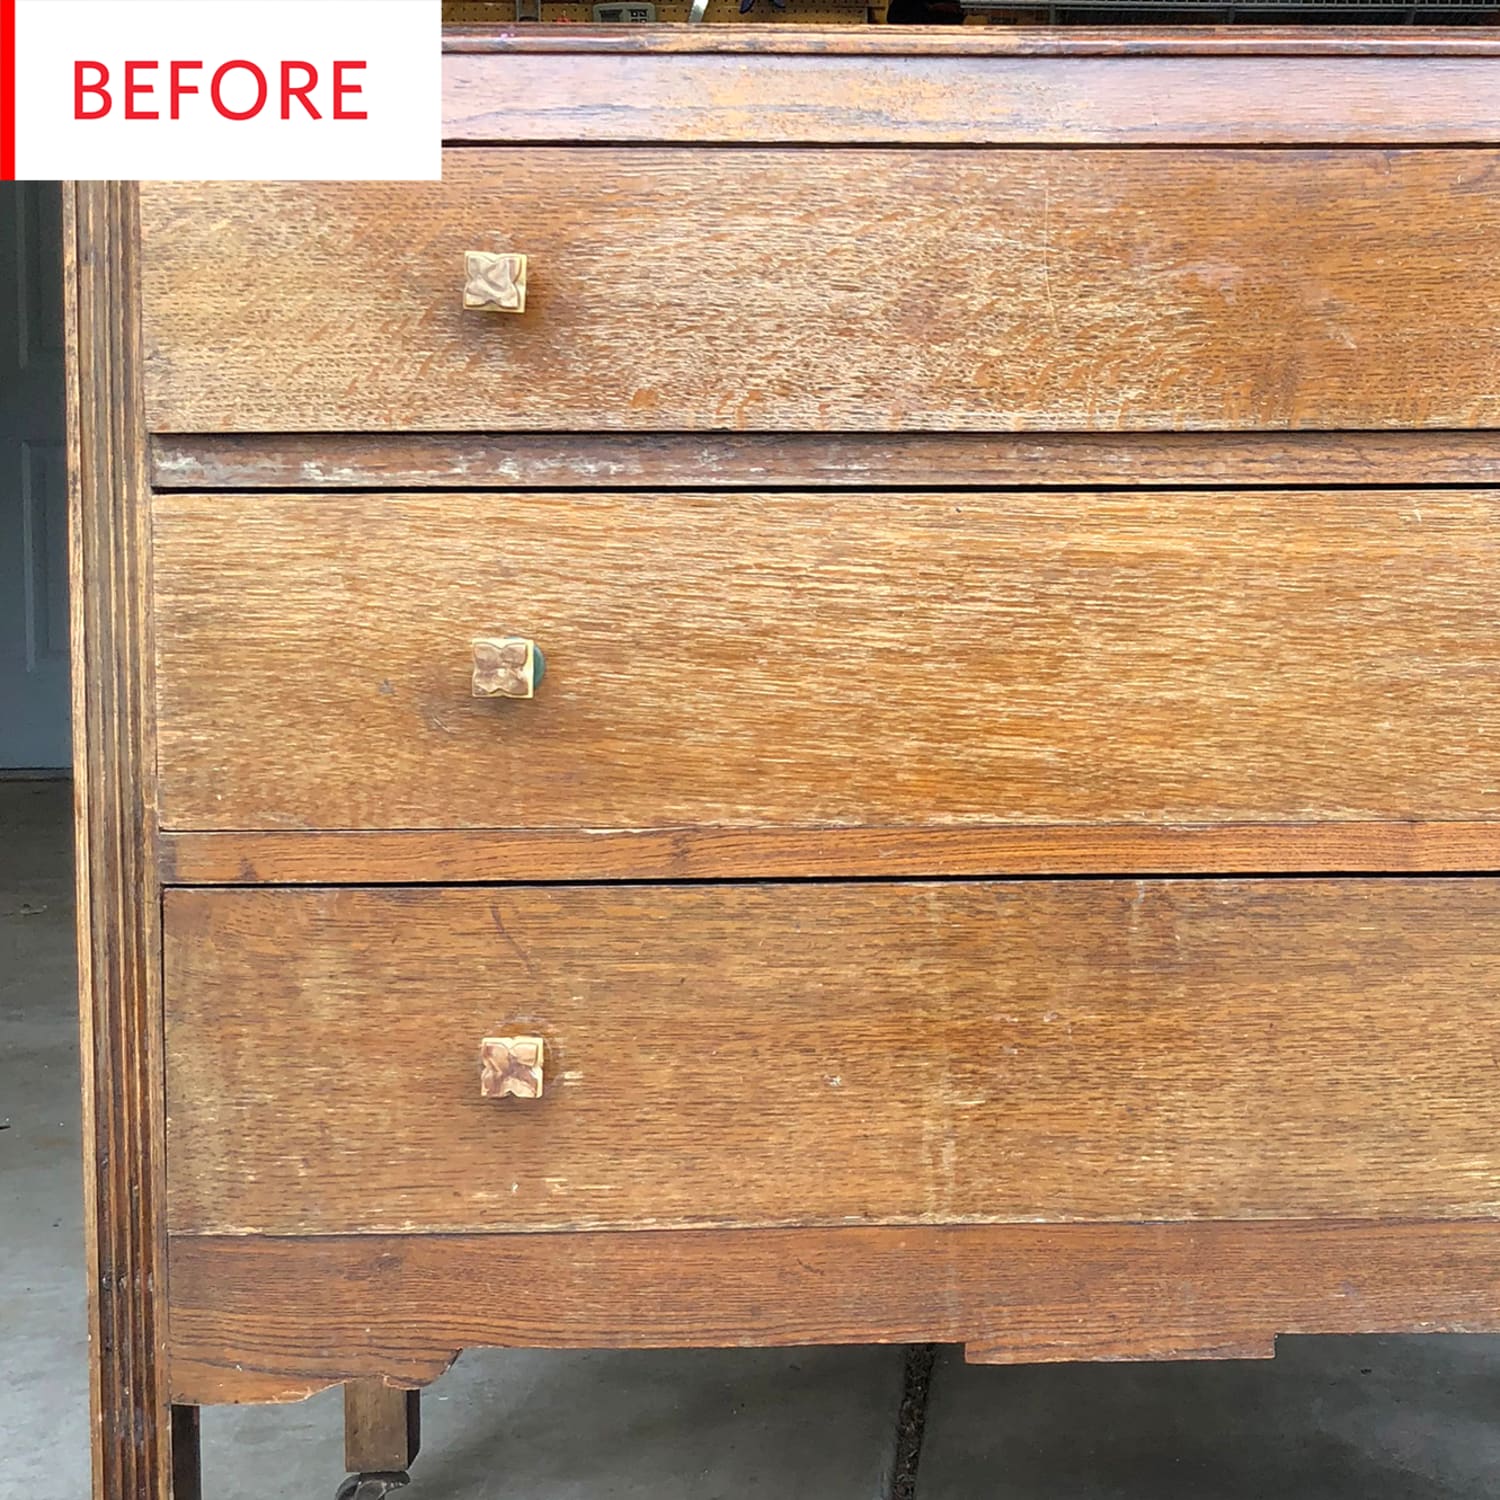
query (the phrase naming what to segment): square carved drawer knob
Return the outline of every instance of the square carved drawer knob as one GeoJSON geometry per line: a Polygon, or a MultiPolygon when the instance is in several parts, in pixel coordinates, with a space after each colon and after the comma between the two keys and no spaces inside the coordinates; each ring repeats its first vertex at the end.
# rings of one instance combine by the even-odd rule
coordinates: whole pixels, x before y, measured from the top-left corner
{"type": "Polygon", "coordinates": [[[543,1039],[539,1037],[489,1037],[481,1041],[481,1095],[487,1098],[502,1098],[508,1095],[523,1099],[539,1098],[543,1091],[543,1039]]]}
{"type": "Polygon", "coordinates": [[[528,699],[533,697],[545,671],[545,659],[535,643],[527,638],[495,636],[474,638],[472,642],[473,659],[472,696],[478,698],[501,697],[528,699]]]}
{"type": "Polygon", "coordinates": [[[464,308],[502,312],[521,313],[525,309],[527,257],[521,254],[469,251],[464,254],[466,273],[463,300],[464,308]]]}

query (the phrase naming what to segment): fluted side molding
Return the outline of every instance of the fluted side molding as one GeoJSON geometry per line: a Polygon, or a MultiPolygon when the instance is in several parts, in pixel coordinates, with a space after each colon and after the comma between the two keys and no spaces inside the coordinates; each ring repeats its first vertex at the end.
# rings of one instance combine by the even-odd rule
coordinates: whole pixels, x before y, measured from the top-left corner
{"type": "MultiPolygon", "coordinates": [[[[146,568],[145,448],[137,383],[140,341],[135,187],[129,184],[77,183],[64,186],[65,274],[70,366],[68,387],[74,734],[80,984],[95,1500],[164,1500],[173,1494],[172,1428],[165,1367],[164,1241],[159,1210],[163,1180],[162,1054],[159,979],[159,889],[149,852],[154,833],[146,568]]],[[[176,1500],[196,1500],[195,1465],[181,1465],[176,1500]]]]}

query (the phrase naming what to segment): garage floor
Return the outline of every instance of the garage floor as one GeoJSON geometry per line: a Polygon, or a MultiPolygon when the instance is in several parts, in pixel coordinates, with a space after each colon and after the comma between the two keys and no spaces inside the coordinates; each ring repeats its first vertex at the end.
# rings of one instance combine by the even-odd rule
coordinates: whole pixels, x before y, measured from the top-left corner
{"type": "MultiPolygon", "coordinates": [[[[1500,1494],[1500,1338],[1284,1339],[1274,1363],[973,1369],[943,1350],[932,1376],[916,1497],[932,1500],[1475,1500],[1500,1494]]],[[[893,1488],[905,1350],[849,1349],[600,1354],[472,1351],[427,1394],[411,1500],[727,1500],[766,1495],[788,1500],[882,1500],[893,1488]]],[[[0,1498],[78,1500],[86,1494],[88,1441],[68,788],[54,783],[0,782],[0,1449],[0,1498]]],[[[293,1406],[205,1412],[205,1495],[213,1500],[330,1500],[343,1473],[338,1393],[293,1406]]]]}

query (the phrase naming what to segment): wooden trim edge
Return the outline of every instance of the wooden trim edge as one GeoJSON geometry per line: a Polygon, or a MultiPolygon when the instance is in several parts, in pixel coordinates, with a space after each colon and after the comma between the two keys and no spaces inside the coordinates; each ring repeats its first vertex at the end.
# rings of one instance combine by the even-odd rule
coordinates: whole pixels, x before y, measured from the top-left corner
{"type": "MultiPolygon", "coordinates": [[[[735,143],[785,148],[850,145],[878,148],[1329,148],[1476,147],[1500,141],[1493,52],[1395,53],[1371,45],[1353,54],[1312,45],[1205,50],[1115,44],[1088,50],[968,49],[965,35],[935,47],[869,45],[888,29],[840,28],[792,55],[772,37],[762,46],[733,52],[713,39],[639,48],[504,49],[505,55],[449,54],[443,61],[443,136],[453,146],[553,143],[612,145],[735,143]]],[[[688,33],[741,29],[697,26],[688,33]]]]}
{"type": "Polygon", "coordinates": [[[158,434],[150,440],[151,483],[158,490],[291,490],[680,487],[984,487],[1407,485],[1500,483],[1500,431],[1435,431],[1327,433],[1196,433],[878,434],[740,433],[285,434],[158,434]]]}
{"type": "Polygon", "coordinates": [[[608,831],[534,830],[234,832],[167,832],[157,840],[159,878],[167,886],[280,884],[293,885],[719,879],[867,878],[1364,873],[1478,873],[1500,870],[1500,822],[1330,822],[1326,823],[1163,827],[1124,825],[963,828],[821,828],[785,829],[677,828],[608,831]]]}
{"type": "Polygon", "coordinates": [[[442,46],[445,54],[588,53],[1063,57],[1092,56],[1500,56],[1500,28],[1404,27],[1400,29],[1365,27],[1224,28],[1211,26],[1163,28],[934,27],[850,28],[774,24],[727,27],[637,26],[552,26],[525,24],[444,28],[442,46]]]}
{"type": "Polygon", "coordinates": [[[172,1422],[167,1392],[164,1315],[165,1233],[156,1207],[164,1198],[164,1134],[159,942],[160,902],[154,862],[153,741],[146,592],[148,532],[144,438],[138,382],[140,337],[136,187],[128,183],[66,183],[64,199],[66,329],[70,354],[67,384],[78,942],[95,1497],[99,1500],[165,1500],[172,1490],[172,1422]]]}
{"type": "Polygon", "coordinates": [[[341,1380],[380,1377],[395,1385],[420,1386],[438,1377],[464,1346],[579,1348],[757,1346],[858,1342],[957,1342],[985,1363],[1264,1356],[1279,1333],[1500,1331],[1500,1223],[1459,1220],[1431,1222],[1293,1221],[720,1231],[655,1231],[520,1235],[172,1238],[172,1383],[176,1399],[190,1403],[297,1399],[341,1380]]]}

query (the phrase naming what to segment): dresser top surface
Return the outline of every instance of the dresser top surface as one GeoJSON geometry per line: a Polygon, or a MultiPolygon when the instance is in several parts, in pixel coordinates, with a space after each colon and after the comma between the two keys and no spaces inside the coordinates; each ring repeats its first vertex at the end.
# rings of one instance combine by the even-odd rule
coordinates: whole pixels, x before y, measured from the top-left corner
{"type": "Polygon", "coordinates": [[[1321,57],[1500,56],[1500,27],[1162,27],[1068,28],[915,26],[911,27],[830,27],[766,24],[724,26],[644,25],[569,26],[526,23],[514,25],[446,28],[443,37],[444,52],[458,54],[564,53],[737,54],[829,56],[1039,57],[1262,56],[1321,57]]]}

